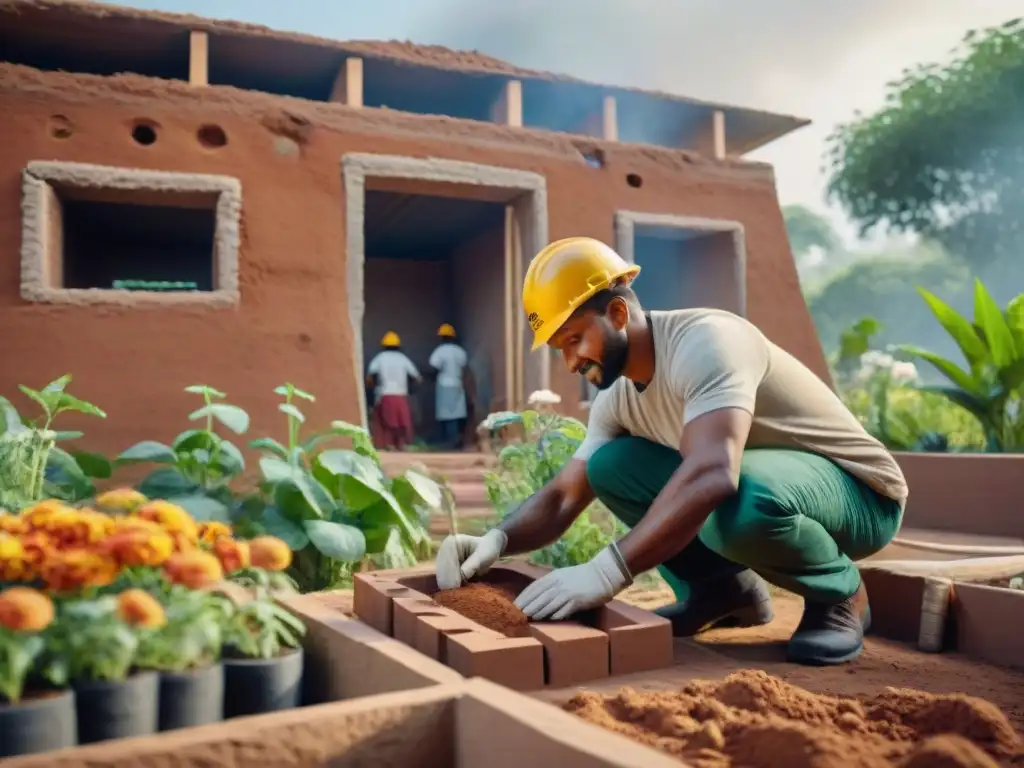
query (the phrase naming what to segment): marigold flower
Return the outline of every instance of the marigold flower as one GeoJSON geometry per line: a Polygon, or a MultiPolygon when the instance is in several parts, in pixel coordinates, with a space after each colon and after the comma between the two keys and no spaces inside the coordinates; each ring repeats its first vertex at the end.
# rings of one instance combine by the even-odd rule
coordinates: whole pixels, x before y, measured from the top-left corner
{"type": "Polygon", "coordinates": [[[54,552],[43,564],[40,575],[52,592],[69,592],[85,587],[96,587],[108,585],[114,581],[119,570],[116,560],[108,553],[91,549],[73,549],[54,552]]]}
{"type": "Polygon", "coordinates": [[[198,540],[198,526],[188,513],[182,507],[162,500],[148,502],[136,511],[136,515],[141,518],[159,523],[168,533],[181,535],[188,543],[195,544],[198,540]]]}
{"type": "Polygon", "coordinates": [[[143,530],[155,533],[168,533],[159,523],[150,520],[141,518],[134,516],[119,516],[114,519],[114,526],[113,533],[116,534],[122,531],[136,529],[143,530]]]}
{"type": "Polygon", "coordinates": [[[249,543],[250,557],[251,562],[254,567],[272,571],[281,571],[287,568],[292,562],[292,552],[289,546],[282,540],[276,537],[267,536],[253,538],[249,543]]]}
{"type": "Polygon", "coordinates": [[[26,581],[31,579],[34,574],[30,559],[21,540],[6,533],[0,533],[0,581],[26,581]]]}
{"type": "Polygon", "coordinates": [[[214,555],[198,549],[173,554],[164,565],[164,570],[169,580],[173,583],[182,585],[192,589],[200,589],[222,580],[223,576],[223,570],[219,560],[214,555]]]}
{"type": "Polygon", "coordinates": [[[127,567],[140,566],[160,566],[174,553],[174,542],[171,536],[161,529],[152,530],[142,527],[129,527],[117,531],[103,542],[103,549],[107,552],[120,564],[127,567]]]}
{"type": "Polygon", "coordinates": [[[45,532],[35,531],[20,536],[19,539],[24,549],[33,574],[37,574],[44,563],[56,549],[54,542],[45,532]]]}
{"type": "Polygon", "coordinates": [[[250,554],[249,547],[247,542],[235,540],[227,537],[223,537],[216,540],[213,545],[213,550],[225,573],[229,574],[248,566],[250,561],[250,554]]]}
{"type": "Polygon", "coordinates": [[[54,620],[55,610],[52,600],[45,594],[35,589],[24,587],[11,587],[0,593],[0,625],[14,631],[29,632],[37,632],[46,628],[54,620]]]}
{"type": "Polygon", "coordinates": [[[141,589],[133,588],[120,593],[118,597],[117,614],[123,621],[132,626],[146,628],[156,628],[164,626],[167,620],[163,605],[149,593],[141,589]]]}
{"type": "Polygon", "coordinates": [[[0,532],[16,535],[25,533],[28,529],[26,522],[20,516],[0,511],[0,532]]]}
{"type": "Polygon", "coordinates": [[[27,523],[30,531],[45,532],[57,547],[69,549],[83,548],[101,541],[113,528],[113,519],[107,515],[88,509],[75,509],[70,507],[53,505],[44,508],[50,502],[44,502],[27,511],[27,523]]]}
{"type": "Polygon", "coordinates": [[[198,528],[200,541],[210,544],[221,538],[232,536],[232,531],[229,525],[217,521],[201,522],[198,528]]]}
{"type": "Polygon", "coordinates": [[[119,488],[107,491],[97,496],[96,503],[101,507],[130,513],[148,502],[147,496],[132,488],[119,488]]]}

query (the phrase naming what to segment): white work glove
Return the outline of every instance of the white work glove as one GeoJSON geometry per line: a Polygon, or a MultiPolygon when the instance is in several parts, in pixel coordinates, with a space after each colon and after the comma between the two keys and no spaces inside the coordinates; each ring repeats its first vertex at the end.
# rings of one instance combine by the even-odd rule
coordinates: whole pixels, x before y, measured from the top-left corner
{"type": "Polygon", "coordinates": [[[581,565],[556,569],[531,584],[518,597],[514,603],[532,620],[552,619],[562,620],[577,612],[597,607],[606,603],[632,582],[632,577],[616,546],[613,542],[590,561],[581,565]]]}
{"type": "Polygon", "coordinates": [[[457,588],[475,575],[482,575],[500,558],[507,544],[507,536],[501,529],[493,528],[481,537],[462,534],[451,535],[445,538],[439,548],[436,559],[436,577],[439,589],[443,590],[457,588]]]}

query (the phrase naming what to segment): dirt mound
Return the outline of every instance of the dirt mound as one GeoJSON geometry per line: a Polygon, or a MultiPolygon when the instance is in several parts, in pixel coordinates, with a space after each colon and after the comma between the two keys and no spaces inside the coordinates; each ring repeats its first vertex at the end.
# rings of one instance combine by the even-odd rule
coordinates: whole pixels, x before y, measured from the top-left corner
{"type": "Polygon", "coordinates": [[[466,617],[485,627],[509,637],[522,637],[528,635],[528,618],[514,603],[515,596],[511,591],[489,584],[478,583],[436,593],[433,597],[437,603],[466,617]]]}
{"type": "Polygon", "coordinates": [[[697,768],[991,768],[1024,754],[1021,739],[1000,710],[987,701],[959,694],[936,695],[903,689],[890,689],[870,699],[857,700],[813,694],[758,670],[741,670],[720,681],[694,681],[678,692],[638,692],[628,687],[613,695],[581,693],[565,704],[565,709],[581,718],[671,754],[697,768]]]}

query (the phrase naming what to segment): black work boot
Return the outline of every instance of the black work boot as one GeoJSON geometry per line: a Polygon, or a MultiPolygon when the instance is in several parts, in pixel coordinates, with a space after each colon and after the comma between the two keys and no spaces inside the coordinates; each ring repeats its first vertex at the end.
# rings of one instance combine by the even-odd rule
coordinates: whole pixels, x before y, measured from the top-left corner
{"type": "Polygon", "coordinates": [[[862,582],[855,595],[837,604],[824,604],[805,600],[803,618],[788,644],[787,652],[788,660],[795,663],[817,666],[841,664],[854,659],[863,651],[864,636],[870,626],[870,608],[865,586],[862,582]]]}
{"type": "Polygon", "coordinates": [[[690,595],[688,599],[659,608],[653,611],[658,615],[671,621],[674,637],[689,637],[714,626],[747,627],[768,624],[774,617],[770,595],[764,581],[753,571],[746,569],[737,573],[703,582],[690,582],[690,595]]]}

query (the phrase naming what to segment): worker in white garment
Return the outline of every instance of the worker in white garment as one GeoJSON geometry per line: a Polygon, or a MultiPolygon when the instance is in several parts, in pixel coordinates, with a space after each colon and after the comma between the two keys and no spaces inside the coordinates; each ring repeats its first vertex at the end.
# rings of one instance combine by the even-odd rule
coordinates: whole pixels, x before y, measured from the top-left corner
{"type": "Polygon", "coordinates": [[[435,402],[435,418],[441,430],[443,443],[448,448],[458,449],[462,447],[462,436],[467,416],[467,405],[465,381],[469,356],[458,342],[456,332],[452,324],[444,323],[439,327],[437,334],[441,341],[429,357],[429,365],[436,373],[435,402]]]}
{"type": "Polygon", "coordinates": [[[384,441],[384,448],[401,450],[414,439],[413,421],[408,400],[409,378],[418,383],[422,379],[414,364],[401,350],[400,337],[393,331],[388,331],[382,339],[381,350],[371,361],[368,367],[367,383],[375,387],[376,397],[375,415],[384,441]]]}

